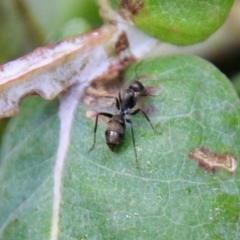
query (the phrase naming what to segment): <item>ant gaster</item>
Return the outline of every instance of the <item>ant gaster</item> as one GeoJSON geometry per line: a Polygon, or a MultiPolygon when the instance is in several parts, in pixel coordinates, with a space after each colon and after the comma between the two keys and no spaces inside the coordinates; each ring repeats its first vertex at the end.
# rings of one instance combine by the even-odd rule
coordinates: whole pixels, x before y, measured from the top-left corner
{"type": "Polygon", "coordinates": [[[138,167],[138,161],[135,143],[134,133],[133,129],[132,122],[128,117],[128,115],[134,115],[141,111],[144,116],[149,123],[152,128],[156,133],[161,134],[156,131],[147,115],[144,110],[137,106],[136,107],[138,96],[146,96],[145,89],[143,85],[139,81],[135,81],[130,84],[128,88],[123,91],[122,94],[119,91],[118,98],[115,98],[116,106],[118,110],[118,114],[113,115],[113,114],[102,112],[97,113],[95,122],[94,133],[94,140],[93,145],[89,151],[91,151],[94,147],[96,139],[96,134],[98,122],[98,117],[101,115],[108,117],[109,119],[105,133],[106,142],[110,149],[113,151],[120,145],[123,140],[126,127],[126,122],[130,124],[131,128],[132,140],[134,148],[135,155],[137,167],[138,167]]]}

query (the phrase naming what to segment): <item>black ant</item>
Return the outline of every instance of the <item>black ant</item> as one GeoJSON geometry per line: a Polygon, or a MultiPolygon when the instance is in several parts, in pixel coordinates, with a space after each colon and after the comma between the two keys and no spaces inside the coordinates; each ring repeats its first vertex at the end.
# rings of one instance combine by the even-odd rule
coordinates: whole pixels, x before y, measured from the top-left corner
{"type": "Polygon", "coordinates": [[[110,119],[107,124],[107,128],[105,134],[106,142],[109,148],[113,151],[120,145],[123,140],[126,127],[126,122],[130,124],[131,128],[132,139],[133,143],[136,161],[137,166],[138,168],[138,161],[135,143],[134,133],[133,129],[132,122],[128,117],[128,115],[134,115],[141,112],[149,123],[152,128],[156,133],[161,134],[156,131],[147,115],[144,110],[137,106],[136,107],[138,96],[146,96],[145,87],[138,81],[133,81],[123,92],[118,94],[118,98],[115,98],[116,102],[116,106],[119,112],[115,115],[105,112],[101,112],[97,113],[95,122],[94,133],[94,141],[92,146],[89,151],[90,152],[94,147],[96,139],[96,134],[99,114],[107,117],[110,119]]]}

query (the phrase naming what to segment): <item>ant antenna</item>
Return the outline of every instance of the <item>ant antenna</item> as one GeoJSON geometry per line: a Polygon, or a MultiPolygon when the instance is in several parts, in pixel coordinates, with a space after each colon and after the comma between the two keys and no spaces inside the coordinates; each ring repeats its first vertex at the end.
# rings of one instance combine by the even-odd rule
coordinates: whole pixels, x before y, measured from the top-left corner
{"type": "Polygon", "coordinates": [[[136,75],[139,75],[137,73],[137,69],[139,66],[143,61],[142,59],[135,67],[135,73],[136,79],[140,78],[136,75]]]}

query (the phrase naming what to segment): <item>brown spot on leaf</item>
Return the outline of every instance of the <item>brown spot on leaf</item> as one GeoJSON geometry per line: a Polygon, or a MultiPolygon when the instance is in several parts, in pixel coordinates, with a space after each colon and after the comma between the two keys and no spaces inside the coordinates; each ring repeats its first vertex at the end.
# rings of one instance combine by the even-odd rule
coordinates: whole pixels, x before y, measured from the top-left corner
{"type": "Polygon", "coordinates": [[[121,9],[126,10],[132,14],[133,15],[134,15],[138,13],[140,9],[142,9],[144,5],[144,2],[140,0],[122,0],[120,4],[121,9]]]}
{"type": "Polygon", "coordinates": [[[200,147],[190,152],[188,156],[192,159],[198,162],[199,167],[201,167],[210,172],[215,172],[218,168],[223,168],[229,171],[230,172],[235,172],[237,167],[237,164],[236,159],[232,154],[228,153],[219,154],[211,151],[203,147],[200,147]]]}

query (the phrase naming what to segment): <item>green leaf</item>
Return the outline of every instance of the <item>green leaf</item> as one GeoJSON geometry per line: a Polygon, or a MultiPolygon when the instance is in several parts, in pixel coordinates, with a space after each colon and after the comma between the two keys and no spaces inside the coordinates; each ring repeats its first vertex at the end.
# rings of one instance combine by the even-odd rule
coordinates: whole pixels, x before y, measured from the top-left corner
{"type": "MultiPolygon", "coordinates": [[[[137,76],[142,76],[141,80],[146,87],[151,87],[153,96],[143,97],[141,101],[152,123],[163,134],[157,135],[141,113],[130,117],[133,123],[140,169],[136,169],[130,127],[127,126],[125,140],[117,152],[111,152],[105,143],[104,134],[106,123],[101,119],[99,123],[95,148],[89,153],[93,138],[94,120],[86,119],[86,111],[90,108],[80,105],[76,113],[72,127],[70,144],[65,162],[61,190],[62,198],[60,208],[59,239],[233,239],[239,239],[239,228],[240,190],[239,171],[231,173],[221,168],[213,174],[206,171],[187,156],[195,149],[203,147],[219,154],[226,152],[231,153],[238,159],[240,155],[240,124],[240,110],[239,99],[230,82],[217,69],[207,62],[195,57],[185,56],[173,56],[143,62],[135,69],[133,65],[126,73],[127,84],[137,76]]],[[[57,111],[58,101],[48,102],[35,98],[23,100],[20,114],[11,120],[3,140],[0,155],[1,160],[0,171],[0,239],[49,239],[51,225],[53,193],[53,175],[59,135],[59,121],[57,111]]]]}
{"type": "Polygon", "coordinates": [[[128,17],[130,11],[130,17],[136,26],[148,34],[161,40],[179,45],[187,45],[203,41],[218,29],[225,21],[233,4],[234,0],[226,0],[220,1],[216,0],[200,1],[184,0],[186,1],[166,0],[129,0],[125,1],[115,0],[110,0],[111,5],[116,9],[118,9],[123,16],[128,17]]]}

